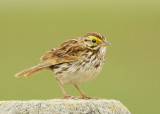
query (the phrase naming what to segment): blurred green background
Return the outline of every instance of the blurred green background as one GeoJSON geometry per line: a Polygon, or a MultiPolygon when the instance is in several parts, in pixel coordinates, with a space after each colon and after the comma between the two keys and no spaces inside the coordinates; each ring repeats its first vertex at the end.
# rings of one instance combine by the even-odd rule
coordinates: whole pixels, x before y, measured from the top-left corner
{"type": "MultiPolygon", "coordinates": [[[[64,41],[68,39],[84,35],[85,33],[93,31],[103,34],[112,45],[108,48],[107,55],[107,61],[102,71],[96,79],[80,85],[81,89],[89,96],[120,100],[125,105],[126,105],[133,114],[160,114],[159,106],[160,98],[160,39],[160,1],[156,0],[136,0],[132,1],[124,0],[83,0],[79,1],[69,0],[47,0],[43,1],[35,0],[0,0],[0,100],[19,100],[42,99],[50,99],[62,97],[62,93],[51,71],[44,71],[30,78],[15,78],[14,74],[26,68],[30,67],[39,63],[39,58],[47,51],[52,48],[59,46],[64,41]]],[[[65,86],[66,90],[72,95],[80,95],[74,87],[67,85],[69,86],[65,86]]]]}

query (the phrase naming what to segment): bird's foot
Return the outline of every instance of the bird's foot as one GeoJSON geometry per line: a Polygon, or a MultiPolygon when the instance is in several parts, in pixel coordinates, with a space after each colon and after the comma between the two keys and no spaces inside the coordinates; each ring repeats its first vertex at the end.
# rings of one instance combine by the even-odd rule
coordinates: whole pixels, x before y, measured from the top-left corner
{"type": "Polygon", "coordinates": [[[91,99],[96,100],[99,98],[93,97],[83,96],[80,98],[87,100],[91,99]]]}
{"type": "Polygon", "coordinates": [[[93,99],[91,97],[85,96],[83,94],[82,99],[87,99],[85,100],[89,99],[93,99]]]}
{"type": "Polygon", "coordinates": [[[99,98],[95,97],[89,97],[84,95],[80,97],[73,96],[67,95],[63,95],[65,96],[60,99],[76,99],[74,100],[82,99],[87,100],[91,99],[96,100],[99,98]]]}
{"type": "Polygon", "coordinates": [[[73,96],[67,95],[63,95],[65,96],[61,98],[64,99],[75,99],[75,97],[73,96]]]}

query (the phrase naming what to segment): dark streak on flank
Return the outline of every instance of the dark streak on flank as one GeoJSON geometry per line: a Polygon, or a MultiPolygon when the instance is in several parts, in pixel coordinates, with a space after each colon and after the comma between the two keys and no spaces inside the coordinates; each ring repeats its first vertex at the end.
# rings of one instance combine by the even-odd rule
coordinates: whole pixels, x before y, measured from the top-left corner
{"type": "Polygon", "coordinates": [[[96,68],[98,68],[100,64],[96,64],[95,67],[96,68]]]}
{"type": "Polygon", "coordinates": [[[61,70],[55,73],[56,75],[59,74],[63,73],[63,72],[68,70],[70,68],[68,67],[63,67],[61,70]]]}

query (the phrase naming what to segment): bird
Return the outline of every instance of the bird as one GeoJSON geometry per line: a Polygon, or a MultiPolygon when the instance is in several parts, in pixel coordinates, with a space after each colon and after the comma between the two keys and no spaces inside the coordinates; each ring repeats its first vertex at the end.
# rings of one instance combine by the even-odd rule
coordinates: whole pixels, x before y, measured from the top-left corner
{"type": "Polygon", "coordinates": [[[80,98],[85,99],[90,99],[91,97],[86,96],[86,94],[80,89],[78,85],[82,83],[86,82],[96,77],[101,70],[105,62],[106,56],[106,50],[107,48],[110,44],[103,35],[100,34],[96,32],[89,32],[82,36],[71,39],[68,40],[64,42],[57,48],[53,48],[51,49],[43,55],[40,59],[40,63],[37,65],[22,71],[16,74],[15,77],[19,77],[25,75],[23,76],[29,77],[34,74],[43,70],[51,70],[55,76],[56,79],[62,91],[64,96],[63,98],[70,98],[71,96],[67,94],[63,86],[67,84],[75,86],[80,93],[82,97],[80,98]]]}

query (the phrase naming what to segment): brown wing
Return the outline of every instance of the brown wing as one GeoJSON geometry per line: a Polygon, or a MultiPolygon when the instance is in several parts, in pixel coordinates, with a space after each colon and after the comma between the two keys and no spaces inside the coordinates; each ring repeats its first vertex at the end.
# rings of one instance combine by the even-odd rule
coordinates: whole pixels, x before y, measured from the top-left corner
{"type": "Polygon", "coordinates": [[[83,54],[85,50],[84,46],[82,45],[81,44],[77,39],[71,39],[73,40],[69,40],[63,43],[60,47],[56,49],[52,49],[47,53],[43,56],[41,58],[41,63],[37,66],[40,68],[48,67],[56,64],[67,62],[71,62],[76,60],[80,57],[79,56],[83,54]]]}
{"type": "Polygon", "coordinates": [[[78,40],[74,39],[76,40],[69,40],[63,43],[60,47],[56,49],[52,49],[47,53],[45,55],[41,57],[41,63],[35,66],[28,69],[22,71],[16,74],[16,78],[17,77],[24,75],[27,77],[31,76],[31,75],[36,73],[42,70],[46,69],[51,66],[57,64],[62,63],[75,61],[84,53],[85,49],[78,40]]]}

